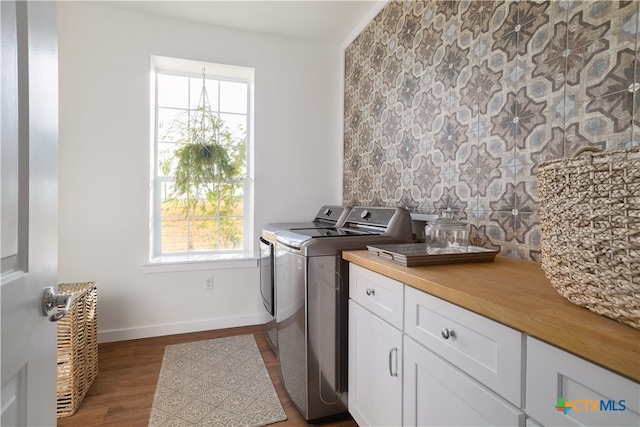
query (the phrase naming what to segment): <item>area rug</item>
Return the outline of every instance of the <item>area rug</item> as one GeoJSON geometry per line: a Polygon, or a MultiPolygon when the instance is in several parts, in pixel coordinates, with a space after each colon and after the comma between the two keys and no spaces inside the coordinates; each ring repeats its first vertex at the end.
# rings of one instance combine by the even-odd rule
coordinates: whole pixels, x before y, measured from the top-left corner
{"type": "Polygon", "coordinates": [[[253,335],[241,335],[183,344],[166,346],[149,421],[149,427],[206,426],[261,426],[288,419],[280,402],[253,335]]]}

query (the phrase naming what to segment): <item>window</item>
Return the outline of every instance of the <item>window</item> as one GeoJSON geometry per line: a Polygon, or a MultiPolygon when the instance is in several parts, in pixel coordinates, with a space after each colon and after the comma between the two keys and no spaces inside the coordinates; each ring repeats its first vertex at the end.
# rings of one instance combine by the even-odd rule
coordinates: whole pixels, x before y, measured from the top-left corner
{"type": "Polygon", "coordinates": [[[159,57],[153,57],[152,66],[153,145],[152,160],[151,261],[186,261],[251,257],[253,251],[252,232],[251,141],[253,69],[159,57]]]}

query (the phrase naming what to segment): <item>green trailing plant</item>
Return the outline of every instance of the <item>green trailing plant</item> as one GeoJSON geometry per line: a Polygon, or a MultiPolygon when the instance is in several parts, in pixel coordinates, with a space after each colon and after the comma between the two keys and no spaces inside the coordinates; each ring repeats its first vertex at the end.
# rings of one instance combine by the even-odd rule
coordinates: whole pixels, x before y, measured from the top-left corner
{"type": "Polygon", "coordinates": [[[220,200],[225,199],[224,206],[231,206],[234,192],[234,184],[244,171],[245,140],[234,137],[224,123],[210,107],[203,81],[203,86],[198,107],[178,115],[171,124],[169,132],[180,145],[174,152],[173,158],[162,166],[167,172],[173,165],[174,184],[172,202],[185,209],[185,215],[199,207],[204,215],[208,206],[220,207],[220,200]]]}

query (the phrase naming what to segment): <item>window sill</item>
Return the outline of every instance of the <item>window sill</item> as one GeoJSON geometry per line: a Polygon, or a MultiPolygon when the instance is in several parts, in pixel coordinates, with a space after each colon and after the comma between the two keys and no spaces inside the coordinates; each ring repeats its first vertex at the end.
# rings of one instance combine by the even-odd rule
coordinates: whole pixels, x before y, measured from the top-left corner
{"type": "Polygon", "coordinates": [[[241,255],[224,257],[211,257],[203,256],[199,257],[175,256],[166,256],[156,258],[142,265],[143,273],[148,274],[172,272],[179,272],[205,270],[232,269],[237,268],[254,268],[258,266],[258,259],[241,255]]]}

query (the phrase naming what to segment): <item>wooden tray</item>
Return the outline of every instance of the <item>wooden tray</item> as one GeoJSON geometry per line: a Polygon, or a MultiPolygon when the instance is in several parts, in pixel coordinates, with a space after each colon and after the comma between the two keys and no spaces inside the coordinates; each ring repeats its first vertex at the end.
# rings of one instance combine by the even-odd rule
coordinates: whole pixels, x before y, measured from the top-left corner
{"type": "Polygon", "coordinates": [[[424,243],[411,243],[409,244],[391,244],[371,246],[367,246],[370,254],[408,267],[415,266],[457,263],[478,262],[489,262],[494,260],[499,251],[497,250],[473,246],[469,246],[466,251],[458,248],[430,248],[424,243]]]}

